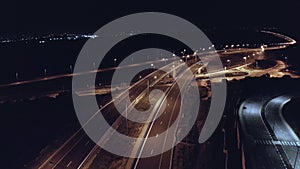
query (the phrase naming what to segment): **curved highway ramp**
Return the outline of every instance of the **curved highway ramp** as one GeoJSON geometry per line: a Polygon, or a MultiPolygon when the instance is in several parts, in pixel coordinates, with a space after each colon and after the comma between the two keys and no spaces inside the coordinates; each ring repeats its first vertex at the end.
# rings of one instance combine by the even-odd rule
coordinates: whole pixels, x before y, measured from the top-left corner
{"type": "Polygon", "coordinates": [[[299,153],[300,145],[300,141],[298,137],[282,116],[282,107],[293,98],[300,95],[298,94],[287,95],[275,96],[268,95],[252,97],[244,101],[239,108],[239,120],[241,129],[243,152],[242,154],[245,160],[244,168],[251,169],[300,169],[300,158],[299,153]]]}

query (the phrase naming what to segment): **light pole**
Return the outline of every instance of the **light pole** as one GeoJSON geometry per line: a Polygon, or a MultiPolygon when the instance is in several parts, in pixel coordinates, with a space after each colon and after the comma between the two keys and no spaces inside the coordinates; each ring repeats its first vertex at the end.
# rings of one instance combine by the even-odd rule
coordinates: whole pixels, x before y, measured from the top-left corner
{"type": "Polygon", "coordinates": [[[174,52],[172,55],[175,59],[176,55],[174,52]]]}
{"type": "Polygon", "coordinates": [[[264,45],[261,46],[261,51],[264,52],[265,50],[264,45]]]}
{"type": "Polygon", "coordinates": [[[284,58],[285,60],[286,65],[288,62],[288,57],[286,55],[284,58]]]}
{"type": "Polygon", "coordinates": [[[166,66],[166,59],[164,58],[162,58],[162,62],[163,60],[166,66]]]}
{"type": "Polygon", "coordinates": [[[152,62],[150,66],[154,68],[152,69],[155,69],[155,67],[153,63],[152,62]]]}
{"type": "Polygon", "coordinates": [[[246,65],[247,58],[248,57],[243,57],[243,58],[245,62],[246,65]]]}
{"type": "Polygon", "coordinates": [[[70,71],[71,74],[73,71],[73,69],[72,65],[69,65],[70,71]]]}
{"type": "Polygon", "coordinates": [[[116,67],[116,64],[117,60],[118,59],[114,58],[114,67],[116,67]]]}
{"type": "Polygon", "coordinates": [[[226,63],[227,61],[227,67],[230,67],[231,63],[231,60],[229,59],[227,59],[226,63]]]}
{"type": "Polygon", "coordinates": [[[47,73],[47,69],[45,67],[44,72],[44,77],[46,78],[47,73]]]}
{"type": "Polygon", "coordinates": [[[175,78],[176,74],[175,65],[173,64],[172,66],[173,78],[175,78]]]}
{"type": "Polygon", "coordinates": [[[18,83],[19,80],[18,73],[15,73],[16,80],[18,83]]]}
{"type": "Polygon", "coordinates": [[[197,54],[198,50],[194,51],[193,57],[194,55],[195,63],[197,60],[197,54]]]}
{"type": "Polygon", "coordinates": [[[186,49],[185,49],[181,52],[183,56],[182,56],[184,59],[185,55],[186,49]]]}
{"type": "Polygon", "coordinates": [[[227,67],[230,67],[231,61],[229,58],[227,61],[227,67]]]}
{"type": "Polygon", "coordinates": [[[190,58],[190,55],[187,55],[186,57],[186,61],[187,63],[187,59],[190,58]]]}

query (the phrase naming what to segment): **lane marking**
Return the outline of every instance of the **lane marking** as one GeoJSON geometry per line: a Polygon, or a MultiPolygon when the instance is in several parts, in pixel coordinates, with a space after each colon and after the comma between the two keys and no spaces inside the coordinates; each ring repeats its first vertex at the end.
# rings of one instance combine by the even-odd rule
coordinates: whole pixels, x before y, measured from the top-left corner
{"type": "Polygon", "coordinates": [[[72,162],[72,159],[67,165],[66,167],[68,168],[70,166],[72,162]]]}

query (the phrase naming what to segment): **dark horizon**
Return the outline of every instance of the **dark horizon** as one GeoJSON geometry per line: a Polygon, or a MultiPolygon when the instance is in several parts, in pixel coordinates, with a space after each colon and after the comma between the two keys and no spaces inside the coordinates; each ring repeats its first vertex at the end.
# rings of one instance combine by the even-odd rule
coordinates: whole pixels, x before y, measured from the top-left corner
{"type": "Polygon", "coordinates": [[[0,36],[19,35],[43,35],[53,33],[93,33],[102,26],[110,21],[129,14],[140,12],[161,12],[173,14],[188,20],[198,26],[202,29],[214,27],[248,27],[252,28],[257,27],[275,27],[281,29],[299,37],[299,31],[300,26],[295,19],[299,16],[300,2],[281,2],[261,1],[257,0],[253,1],[232,1],[210,2],[206,1],[192,2],[168,2],[162,1],[140,2],[121,2],[107,1],[103,2],[99,1],[78,2],[72,1],[38,1],[34,2],[22,1],[15,1],[1,2],[2,9],[1,13],[1,32],[0,36]]]}

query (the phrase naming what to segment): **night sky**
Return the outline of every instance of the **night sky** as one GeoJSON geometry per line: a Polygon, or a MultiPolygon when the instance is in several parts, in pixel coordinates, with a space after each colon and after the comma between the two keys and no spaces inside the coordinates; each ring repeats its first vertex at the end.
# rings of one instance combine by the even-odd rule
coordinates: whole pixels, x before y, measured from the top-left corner
{"type": "MultiPolygon", "coordinates": [[[[168,1],[114,1],[110,0],[104,1],[99,0],[87,1],[55,0],[49,1],[31,1],[12,0],[12,1],[0,1],[0,18],[1,22],[0,31],[0,38],[20,37],[21,36],[29,37],[43,35],[66,33],[75,33],[82,34],[93,33],[106,24],[113,20],[126,15],[141,12],[163,12],[173,14],[188,20],[203,30],[214,28],[221,30],[225,28],[231,29],[232,28],[236,29],[247,28],[251,29],[274,28],[278,31],[299,41],[300,39],[300,24],[299,20],[300,12],[300,1],[289,2],[285,1],[262,1],[258,0],[236,1],[180,1],[176,2],[168,1]]],[[[48,68],[48,75],[68,72],[69,65],[73,65],[80,50],[83,44],[81,43],[64,44],[58,43],[54,46],[47,45],[47,51],[41,46],[30,45],[18,47],[14,44],[8,45],[9,50],[5,51],[7,46],[3,45],[5,50],[1,48],[0,53],[0,83],[6,83],[15,81],[15,73],[18,72],[21,80],[42,77],[44,68],[48,68]]],[[[295,60],[300,50],[298,47],[293,55],[295,60]]],[[[237,34],[228,40],[240,39],[239,35],[237,34]]],[[[297,59],[297,63],[300,63],[300,59],[297,59]]]]}
{"type": "Polygon", "coordinates": [[[49,1],[28,1],[14,0],[12,1],[0,2],[1,9],[0,14],[1,21],[0,36],[28,34],[33,35],[67,32],[70,33],[90,33],[94,32],[106,23],[112,20],[125,15],[138,12],[151,11],[156,11],[170,13],[187,19],[201,28],[208,28],[213,26],[220,27],[236,27],[240,26],[255,27],[277,27],[294,36],[299,36],[300,25],[299,21],[300,11],[300,1],[263,1],[259,0],[235,1],[205,1],[201,0],[197,1],[156,1],[104,1],[100,0],[96,1],[70,1],[72,0],[62,1],[55,0],[49,1]]]}

